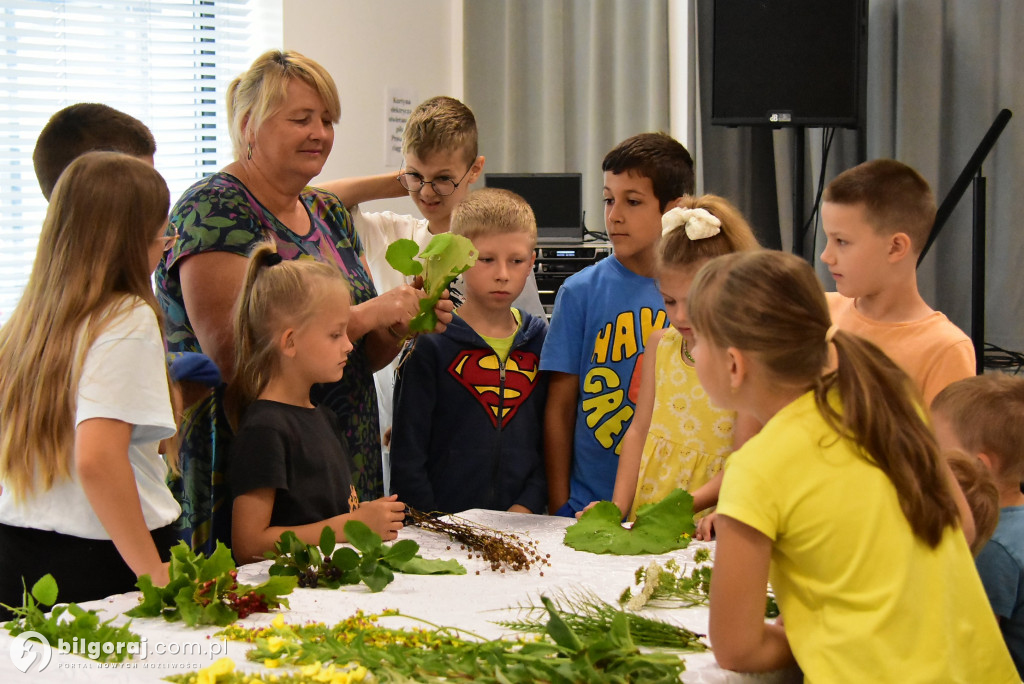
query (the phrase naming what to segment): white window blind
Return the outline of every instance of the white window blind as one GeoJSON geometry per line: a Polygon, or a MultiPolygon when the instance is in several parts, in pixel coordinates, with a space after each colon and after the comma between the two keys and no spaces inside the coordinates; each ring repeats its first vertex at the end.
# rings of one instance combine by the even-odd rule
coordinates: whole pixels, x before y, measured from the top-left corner
{"type": "Polygon", "coordinates": [[[77,102],[100,102],[135,116],[151,128],[157,143],[156,166],[169,184],[172,201],[197,179],[218,169],[233,158],[224,101],[226,86],[268,45],[253,44],[253,0],[4,0],[0,5],[0,156],[0,323],[7,319],[18,300],[33,263],[46,204],[34,175],[32,156],[36,138],[52,113],[77,102]]]}

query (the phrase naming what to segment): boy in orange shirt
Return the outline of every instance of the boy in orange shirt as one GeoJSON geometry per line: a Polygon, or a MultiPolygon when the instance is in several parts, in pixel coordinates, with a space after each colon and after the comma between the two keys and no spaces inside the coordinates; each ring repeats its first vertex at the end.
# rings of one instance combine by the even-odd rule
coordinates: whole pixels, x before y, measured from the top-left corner
{"type": "Polygon", "coordinates": [[[934,197],[926,181],[912,168],[895,160],[881,159],[861,164],[838,175],[825,189],[821,213],[827,244],[820,257],[835,279],[837,292],[827,294],[833,323],[876,344],[916,382],[927,404],[949,383],[975,375],[975,356],[971,340],[943,314],[932,309],[919,294],[915,265],[937,215],[934,197]]]}

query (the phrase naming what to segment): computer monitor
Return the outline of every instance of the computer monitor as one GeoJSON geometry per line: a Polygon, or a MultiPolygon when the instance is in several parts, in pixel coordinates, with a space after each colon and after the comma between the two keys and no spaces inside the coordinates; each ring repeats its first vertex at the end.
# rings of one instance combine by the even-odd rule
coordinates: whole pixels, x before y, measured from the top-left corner
{"type": "Polygon", "coordinates": [[[537,221],[538,242],[583,241],[582,173],[485,173],[484,178],[486,187],[502,188],[516,193],[524,198],[533,210],[537,221]]]}

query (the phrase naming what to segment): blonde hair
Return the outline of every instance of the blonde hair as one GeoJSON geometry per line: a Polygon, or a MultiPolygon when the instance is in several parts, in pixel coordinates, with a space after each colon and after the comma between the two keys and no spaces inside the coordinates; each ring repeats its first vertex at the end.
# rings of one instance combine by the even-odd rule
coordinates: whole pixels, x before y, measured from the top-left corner
{"type": "Polygon", "coordinates": [[[149,249],[161,226],[166,222],[170,203],[168,187],[156,169],[136,158],[116,152],[88,152],[72,162],[57,181],[42,227],[37,255],[25,290],[9,321],[0,330],[0,480],[19,497],[33,493],[40,485],[45,492],[58,480],[70,478],[74,444],[76,401],[84,358],[99,334],[128,309],[124,303],[135,298],[144,301],[161,318],[150,280],[149,249]]]}
{"type": "Polygon", "coordinates": [[[689,295],[688,308],[695,330],[721,348],[734,347],[754,355],[777,384],[813,390],[817,408],[840,438],[852,440],[869,461],[879,467],[894,484],[903,512],[916,536],[934,548],[940,541],[945,528],[956,524],[959,514],[946,478],[935,436],[922,417],[919,394],[909,377],[873,344],[841,330],[834,333],[837,369],[825,374],[829,361],[829,345],[825,338],[831,327],[829,311],[821,285],[809,263],[794,255],[768,250],[734,253],[711,260],[697,274],[689,295]],[[828,399],[835,394],[842,405],[838,410],[828,399]]]}
{"type": "Polygon", "coordinates": [[[446,96],[437,96],[424,101],[415,108],[405,126],[402,147],[403,154],[413,153],[422,159],[430,154],[440,152],[462,152],[464,160],[468,165],[473,165],[478,155],[478,131],[474,114],[465,104],[454,98],[446,96]]]}
{"type": "Polygon", "coordinates": [[[660,268],[668,267],[675,268],[687,267],[705,260],[735,252],[761,248],[749,224],[740,211],[725,198],[710,193],[700,196],[685,196],[676,204],[683,209],[704,209],[721,221],[720,232],[713,236],[692,241],[687,235],[684,226],[679,226],[663,236],[659,246],[658,263],[660,268]]]}
{"type": "Polygon", "coordinates": [[[954,450],[943,454],[952,471],[957,482],[964,494],[973,518],[975,527],[975,537],[970,546],[972,554],[976,556],[990,539],[998,524],[999,514],[999,491],[992,472],[976,457],[954,450]]]}
{"type": "Polygon", "coordinates": [[[828,184],[823,194],[823,201],[841,205],[863,204],[865,212],[865,219],[879,235],[888,235],[904,231],[910,238],[914,253],[920,253],[928,239],[937,213],[935,198],[926,180],[911,167],[892,159],[880,159],[862,163],[840,174],[828,184]]]}
{"type": "Polygon", "coordinates": [[[238,410],[229,419],[236,428],[244,411],[266,387],[278,367],[278,337],[286,327],[301,327],[318,313],[324,292],[329,284],[338,284],[348,293],[348,286],[342,271],[330,264],[310,259],[281,260],[273,243],[265,242],[256,246],[250,256],[246,275],[237,305],[234,330],[236,374],[231,386],[238,410]]]}
{"type": "Polygon", "coordinates": [[[248,70],[234,79],[228,87],[226,97],[229,128],[236,158],[242,157],[248,143],[252,142],[264,122],[285,104],[287,97],[287,86],[292,79],[298,79],[310,86],[317,92],[334,123],[339,122],[341,106],[336,84],[328,72],[318,63],[297,52],[272,50],[264,53],[256,59],[248,70]],[[243,127],[247,127],[249,136],[247,141],[243,127]]]}
{"type": "Polygon", "coordinates": [[[962,379],[950,384],[937,394],[932,403],[932,411],[948,420],[962,446],[974,455],[984,453],[993,459],[997,477],[1000,481],[1020,483],[1024,476],[1024,379],[1000,373],[992,373],[962,379]]]}
{"type": "Polygon", "coordinates": [[[531,237],[531,247],[536,245],[537,230],[535,217],[532,208],[520,195],[504,189],[492,188],[482,188],[469,193],[465,199],[457,205],[453,211],[451,221],[451,232],[473,240],[480,236],[489,235],[523,233],[531,237]]]}

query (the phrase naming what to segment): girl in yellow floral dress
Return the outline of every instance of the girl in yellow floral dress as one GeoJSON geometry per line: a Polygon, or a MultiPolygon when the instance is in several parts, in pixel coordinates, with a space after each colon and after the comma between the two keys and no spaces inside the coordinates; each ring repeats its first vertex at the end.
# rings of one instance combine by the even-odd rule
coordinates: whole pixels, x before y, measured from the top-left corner
{"type": "Polygon", "coordinates": [[[636,414],[623,440],[612,500],[630,521],[642,505],[660,501],[675,488],[682,488],[694,495],[694,511],[700,511],[716,504],[724,459],[761,427],[751,418],[713,407],[698,380],[689,351],[694,339],[685,307],[692,279],[701,266],[712,258],[737,251],[759,248],[748,222],[731,202],[714,195],[684,198],[663,217],[663,235],[659,250],[657,279],[671,327],[650,333],[642,366],[636,414]]]}

